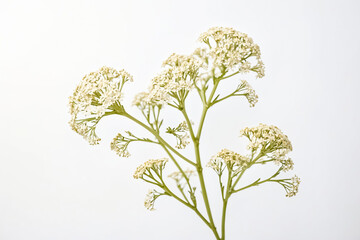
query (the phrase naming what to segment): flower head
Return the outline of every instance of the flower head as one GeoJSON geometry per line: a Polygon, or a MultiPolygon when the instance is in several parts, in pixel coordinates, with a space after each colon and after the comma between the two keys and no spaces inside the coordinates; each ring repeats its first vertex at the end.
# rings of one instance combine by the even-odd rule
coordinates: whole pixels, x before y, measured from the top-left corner
{"type": "Polygon", "coordinates": [[[249,150],[255,151],[261,147],[265,152],[270,152],[281,149],[292,151],[292,147],[291,143],[286,135],[282,133],[282,132],[278,127],[271,125],[259,124],[261,125],[251,128],[245,128],[240,131],[240,135],[248,138],[250,142],[248,146],[249,150]]]}
{"type": "Polygon", "coordinates": [[[295,176],[291,178],[291,182],[292,181],[289,186],[285,188],[287,193],[286,196],[287,197],[291,197],[295,196],[298,192],[298,188],[300,183],[300,178],[295,175],[295,176]]]}
{"type": "Polygon", "coordinates": [[[244,167],[246,167],[250,161],[250,158],[247,157],[230,150],[226,149],[222,149],[220,152],[213,156],[207,165],[207,166],[213,168],[219,175],[223,170],[226,165],[230,171],[231,169],[236,174],[244,167]]]}
{"type": "Polygon", "coordinates": [[[207,47],[207,52],[208,56],[212,59],[214,65],[220,68],[225,67],[225,68],[238,70],[242,72],[253,71],[258,73],[258,77],[264,77],[264,68],[261,61],[260,55],[261,55],[259,46],[253,42],[252,38],[248,37],[248,35],[235,30],[231,28],[219,27],[213,27],[206,32],[201,34],[198,41],[205,43],[207,47]],[[255,57],[257,62],[253,67],[248,60],[251,57],[255,57]]]}
{"type": "Polygon", "coordinates": [[[163,64],[164,70],[158,75],[153,78],[150,88],[148,98],[150,101],[164,103],[168,102],[170,98],[170,95],[178,92],[182,90],[187,91],[191,90],[194,86],[194,82],[197,78],[199,69],[203,64],[193,56],[189,55],[190,56],[184,55],[172,54],[163,64]]]}
{"type": "Polygon", "coordinates": [[[290,158],[286,155],[291,151],[287,149],[278,149],[280,150],[275,150],[275,151],[268,154],[267,155],[270,159],[274,159],[273,160],[276,165],[280,165],[282,166],[282,170],[285,172],[292,170],[294,166],[294,164],[291,158],[290,158]]]}
{"type": "Polygon", "coordinates": [[[132,76],[124,70],[118,70],[108,67],[101,67],[98,71],[85,75],[80,83],[76,88],[73,94],[69,99],[71,119],[69,123],[74,131],[75,131],[81,135],[92,144],[97,144],[100,139],[96,136],[95,131],[96,125],[100,119],[102,117],[108,112],[121,108],[120,102],[122,95],[121,91],[125,82],[133,80],[132,76]]]}
{"type": "Polygon", "coordinates": [[[154,205],[155,201],[161,194],[155,190],[153,189],[151,190],[149,190],[145,198],[144,205],[146,208],[147,209],[151,211],[155,210],[154,205]]]}
{"type": "Polygon", "coordinates": [[[69,120],[69,124],[74,131],[82,136],[83,136],[84,139],[88,141],[90,145],[94,145],[98,144],[101,139],[98,137],[95,131],[96,125],[100,119],[84,120],[80,120],[76,119],[76,116],[72,116],[70,122],[69,120]]]}
{"type": "Polygon", "coordinates": [[[242,80],[241,83],[238,88],[239,88],[239,94],[244,95],[247,99],[250,105],[250,107],[254,107],[255,105],[258,101],[258,97],[255,92],[255,91],[251,86],[246,80],[242,80]]]}
{"type": "Polygon", "coordinates": [[[138,167],[137,168],[133,176],[135,179],[139,179],[143,178],[144,174],[148,173],[152,170],[157,172],[161,172],[164,168],[169,159],[166,158],[162,158],[160,159],[153,159],[149,160],[138,167]]]}
{"type": "Polygon", "coordinates": [[[145,109],[149,106],[156,106],[160,107],[162,106],[162,102],[160,101],[156,101],[156,99],[150,97],[148,92],[141,92],[136,95],[135,95],[134,99],[132,103],[133,106],[137,106],[140,110],[144,110],[145,109]]]}
{"type": "Polygon", "coordinates": [[[122,134],[118,133],[116,136],[113,140],[110,145],[111,149],[112,150],[116,152],[116,154],[120,156],[121,157],[130,157],[130,154],[127,149],[129,143],[122,134]]]}

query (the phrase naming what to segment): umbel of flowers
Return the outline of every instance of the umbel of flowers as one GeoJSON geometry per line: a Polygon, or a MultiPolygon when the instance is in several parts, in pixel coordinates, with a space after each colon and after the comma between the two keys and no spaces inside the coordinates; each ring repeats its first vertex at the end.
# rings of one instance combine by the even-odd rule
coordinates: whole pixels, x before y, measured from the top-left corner
{"type": "Polygon", "coordinates": [[[132,76],[124,70],[118,70],[108,67],[102,67],[98,71],[87,74],[76,88],[70,99],[71,128],[91,144],[98,144],[100,140],[96,133],[96,127],[102,118],[112,115],[124,117],[136,123],[151,134],[152,138],[145,138],[128,131],[116,134],[110,145],[112,150],[121,157],[130,157],[129,143],[138,142],[151,143],[162,148],[165,155],[160,158],[146,161],[137,168],[133,178],[143,180],[154,187],[146,196],[145,207],[150,210],[154,209],[155,201],[162,196],[171,197],[194,212],[209,228],[217,240],[225,240],[225,224],[228,201],[232,195],[248,188],[266,183],[276,183],[283,187],[288,198],[297,195],[300,180],[296,175],[292,177],[278,177],[293,169],[294,163],[288,155],[292,148],[291,142],[283,132],[275,126],[263,124],[240,130],[240,136],[248,140],[248,147],[241,152],[225,149],[213,154],[211,159],[202,159],[200,152],[200,143],[203,130],[212,130],[204,128],[207,113],[213,106],[233,97],[243,97],[253,108],[259,100],[255,91],[247,81],[241,78],[246,74],[253,74],[258,78],[264,77],[264,68],[259,47],[248,35],[230,28],[214,27],[199,36],[200,46],[188,55],[171,54],[164,62],[162,71],[152,79],[148,90],[135,95],[132,105],[138,109],[142,116],[140,119],[128,113],[122,102],[123,89],[127,83],[133,81],[132,76]],[[256,165],[260,165],[274,163],[277,169],[272,175],[256,177],[252,183],[245,185],[240,181],[248,169],[256,165]],[[207,188],[218,189],[222,200],[221,225],[217,226],[208,197],[207,188]],[[199,119],[192,119],[187,110],[191,105],[188,100],[189,93],[197,95],[203,110],[199,119]],[[175,108],[179,114],[180,121],[171,126],[163,126],[166,108],[175,108]],[[226,94],[218,92],[224,81],[230,81],[230,77],[239,82],[237,87],[226,94]],[[203,172],[211,168],[217,176],[220,187],[207,184],[203,172]],[[192,143],[193,155],[188,156],[182,150],[192,143]],[[173,164],[178,170],[171,173],[166,173],[167,164],[173,164]]]}

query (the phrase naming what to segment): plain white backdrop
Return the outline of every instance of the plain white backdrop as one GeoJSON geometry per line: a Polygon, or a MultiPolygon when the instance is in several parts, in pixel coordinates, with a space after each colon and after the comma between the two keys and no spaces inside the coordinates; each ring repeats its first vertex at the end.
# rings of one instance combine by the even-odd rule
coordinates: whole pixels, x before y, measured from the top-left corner
{"type": "MultiPolygon", "coordinates": [[[[294,171],[302,180],[298,196],[288,199],[280,186],[270,184],[243,191],[230,199],[227,221],[227,239],[261,240],[266,239],[302,239],[353,240],[360,239],[360,201],[359,172],[360,120],[359,105],[360,5],[358,1],[271,1],[215,0],[201,1],[144,1],[67,1],[4,1],[0,1],[0,134],[0,240],[62,240],[213,239],[210,231],[191,211],[169,198],[160,198],[156,203],[156,211],[149,212],[143,206],[144,197],[150,186],[132,178],[133,171],[142,162],[152,157],[162,157],[160,150],[141,144],[131,145],[132,158],[122,160],[109,150],[109,142],[117,132],[127,130],[142,133],[138,127],[120,118],[107,118],[99,127],[99,135],[104,139],[99,146],[90,146],[68,126],[68,99],[76,85],[84,75],[105,65],[126,70],[134,76],[135,81],[126,88],[125,99],[130,102],[135,93],[146,89],[152,77],[160,71],[161,63],[173,52],[187,55],[196,47],[198,35],[213,26],[232,27],[251,36],[260,45],[267,75],[262,79],[248,78],[259,96],[259,103],[251,110],[244,99],[234,99],[211,110],[204,128],[205,133],[201,144],[204,157],[208,157],[225,147],[241,152],[243,147],[238,135],[241,128],[256,125],[261,122],[279,126],[292,141],[294,149],[291,155],[295,163],[294,171]]],[[[209,169],[206,175],[215,215],[219,214],[218,187],[212,179],[215,175],[209,169]]],[[[190,109],[192,120],[197,121],[197,106],[190,109]]],[[[248,174],[250,180],[264,175],[261,171],[248,174]]]]}

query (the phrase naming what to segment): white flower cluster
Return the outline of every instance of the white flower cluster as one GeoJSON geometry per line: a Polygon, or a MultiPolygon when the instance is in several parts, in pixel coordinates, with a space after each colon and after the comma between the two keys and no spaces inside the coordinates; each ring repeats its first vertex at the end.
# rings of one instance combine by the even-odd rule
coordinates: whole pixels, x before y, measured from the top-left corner
{"type": "Polygon", "coordinates": [[[269,158],[275,160],[273,160],[276,165],[281,165],[284,172],[286,172],[293,169],[294,164],[291,158],[290,158],[286,155],[291,151],[288,149],[280,149],[268,154],[269,158]]]}
{"type": "Polygon", "coordinates": [[[164,103],[161,101],[156,101],[156,99],[150,97],[150,96],[148,92],[141,92],[136,95],[135,96],[132,103],[133,106],[137,106],[140,110],[144,110],[145,109],[149,106],[157,106],[162,107],[160,106],[164,103]]]}
{"type": "Polygon", "coordinates": [[[77,120],[76,117],[77,116],[72,116],[70,122],[69,120],[69,124],[73,130],[82,136],[83,136],[84,139],[88,141],[90,145],[94,145],[98,144],[101,139],[97,136],[95,132],[96,124],[98,123],[99,119],[94,119],[90,121],[81,120],[77,120]]]}
{"type": "Polygon", "coordinates": [[[151,211],[155,210],[154,205],[156,199],[160,196],[158,192],[156,190],[152,189],[153,190],[149,190],[145,198],[144,205],[146,208],[147,209],[151,211]]]}
{"type": "Polygon", "coordinates": [[[136,106],[141,109],[145,109],[147,105],[147,101],[148,97],[149,94],[146,92],[141,92],[136,95],[135,96],[132,103],[133,106],[136,106]]]}
{"type": "Polygon", "coordinates": [[[76,88],[73,94],[69,99],[71,119],[69,123],[73,130],[81,135],[92,144],[97,144],[100,139],[95,135],[95,128],[98,121],[109,110],[114,110],[110,108],[115,104],[119,104],[122,96],[121,91],[125,82],[133,80],[132,76],[124,70],[118,70],[108,67],[101,67],[98,71],[85,75],[80,83],[76,88]]]}
{"type": "Polygon", "coordinates": [[[251,64],[250,62],[245,60],[240,67],[239,70],[241,73],[248,73],[251,69],[251,64]]]}
{"type": "MultiPolygon", "coordinates": [[[[179,171],[175,171],[177,172],[174,172],[168,175],[169,178],[171,178],[177,182],[179,182],[184,179],[184,175],[179,171]]],[[[184,171],[184,172],[188,179],[189,178],[193,176],[196,176],[197,174],[197,172],[193,170],[188,169],[184,171]]]]}
{"type": "Polygon", "coordinates": [[[168,102],[170,98],[170,94],[178,92],[182,90],[189,91],[194,87],[194,82],[197,78],[199,69],[203,64],[192,55],[188,56],[184,55],[172,54],[163,64],[164,70],[160,74],[153,78],[149,91],[148,101],[164,103],[168,102]]]}
{"type": "Polygon", "coordinates": [[[225,166],[227,166],[237,174],[242,168],[247,166],[251,159],[247,157],[239,154],[233,151],[226,149],[222,149],[222,150],[211,158],[207,165],[209,167],[214,169],[216,173],[220,174],[223,170],[225,166]],[[235,167],[236,169],[233,168],[235,167]]]}
{"type": "MultiPolygon", "coordinates": [[[[264,66],[260,58],[260,54],[261,55],[259,46],[253,42],[252,38],[248,37],[248,35],[235,30],[231,28],[219,27],[213,27],[206,32],[201,34],[198,41],[204,42],[207,46],[206,51],[208,56],[212,59],[214,66],[221,68],[225,67],[225,68],[238,70],[242,72],[253,71],[257,73],[257,77],[262,78],[264,75],[264,66]],[[250,62],[246,60],[250,57],[255,57],[257,61],[256,66],[251,66],[250,62]]],[[[201,52],[205,50],[197,50],[197,52],[201,52]]]]}
{"type": "Polygon", "coordinates": [[[240,85],[239,88],[239,93],[243,94],[247,99],[250,105],[250,107],[254,107],[255,105],[258,101],[258,95],[256,95],[255,91],[251,86],[246,80],[242,80],[240,85]]]}
{"type": "Polygon", "coordinates": [[[298,192],[298,188],[300,183],[300,178],[295,175],[291,180],[292,180],[291,186],[288,188],[286,188],[286,193],[287,191],[286,197],[291,197],[295,196],[298,192]]]}
{"type": "Polygon", "coordinates": [[[261,124],[258,126],[250,128],[246,128],[240,131],[240,135],[248,138],[250,142],[248,146],[249,150],[255,151],[259,149],[267,152],[271,152],[276,150],[283,149],[291,151],[292,147],[291,143],[286,135],[282,133],[282,132],[277,126],[261,124]]]}
{"type": "Polygon", "coordinates": [[[157,172],[161,172],[165,166],[168,161],[168,159],[166,158],[163,158],[159,159],[153,159],[149,160],[138,167],[137,168],[133,176],[135,179],[139,179],[143,178],[143,175],[147,173],[145,172],[149,172],[152,170],[157,172]]]}
{"type": "MultiPolygon", "coordinates": [[[[168,103],[172,98],[181,95],[186,95],[186,92],[197,86],[203,86],[210,78],[219,76],[225,72],[234,70],[242,73],[246,73],[250,71],[256,72],[259,78],[264,77],[264,66],[261,60],[259,47],[247,34],[241,33],[231,28],[215,27],[202,34],[199,39],[205,46],[198,48],[190,55],[186,55],[172,54],[163,64],[164,70],[159,74],[153,78],[148,93],[142,92],[136,96],[132,104],[142,109],[150,105],[162,105],[168,103]]],[[[257,101],[257,96],[252,88],[249,86],[246,96],[251,106],[254,106],[257,101]]]]}
{"type": "Polygon", "coordinates": [[[124,136],[120,133],[116,135],[116,136],[110,144],[111,150],[115,151],[117,155],[118,155],[121,157],[130,157],[130,154],[127,149],[128,145],[128,142],[124,142],[124,136]]]}

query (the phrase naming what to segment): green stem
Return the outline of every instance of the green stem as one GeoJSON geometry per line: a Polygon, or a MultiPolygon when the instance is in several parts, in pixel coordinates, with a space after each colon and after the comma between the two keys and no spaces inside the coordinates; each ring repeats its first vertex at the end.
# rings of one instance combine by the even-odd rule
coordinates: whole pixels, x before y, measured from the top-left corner
{"type": "MultiPolygon", "coordinates": [[[[213,232],[216,238],[216,239],[220,240],[220,238],[215,226],[208,198],[204,179],[202,169],[200,154],[199,145],[199,141],[201,133],[201,131],[204,121],[206,113],[208,108],[208,104],[203,102],[204,106],[203,109],[203,113],[200,120],[200,123],[197,136],[195,136],[191,123],[186,111],[184,98],[182,99],[176,98],[179,102],[179,107],[181,104],[181,108],[177,107],[182,113],[185,119],[189,129],[190,135],[194,145],[196,161],[196,164],[195,164],[198,175],[201,188],[201,192],[203,197],[204,202],[208,217],[209,218],[210,226],[209,226],[213,232]]],[[[214,87],[209,99],[210,102],[215,92],[217,85],[217,83],[214,87]]]]}
{"type": "MultiPolygon", "coordinates": [[[[235,190],[232,191],[233,193],[238,192],[244,190],[253,186],[256,186],[269,181],[273,181],[271,180],[278,175],[279,175],[280,172],[282,168],[280,167],[278,171],[270,177],[262,181],[260,181],[260,178],[252,183],[242,188],[235,190]]],[[[235,186],[234,184],[233,188],[233,190],[235,186]]]]}
{"type": "Polygon", "coordinates": [[[182,110],[180,111],[182,112],[188,126],[190,135],[193,141],[194,140],[195,140],[196,137],[195,137],[191,122],[187,114],[185,107],[185,103],[183,103],[184,105],[182,110]]]}
{"type": "Polygon", "coordinates": [[[240,175],[238,177],[234,183],[232,187],[232,193],[234,189],[237,184],[241,178],[245,171],[253,165],[257,163],[256,161],[265,155],[266,154],[261,151],[258,155],[258,156],[254,158],[248,166],[242,170],[240,175]]]}
{"type": "Polygon", "coordinates": [[[197,208],[196,208],[190,204],[186,202],[180,198],[169,189],[166,185],[162,178],[161,177],[162,185],[163,189],[167,192],[166,193],[173,197],[180,202],[191,209],[202,219],[205,224],[211,228],[211,226],[208,220],[199,212],[197,208]]]}
{"type": "Polygon", "coordinates": [[[177,186],[180,192],[184,198],[187,203],[191,204],[187,197],[186,198],[186,194],[185,194],[183,189],[180,184],[179,186],[179,183],[176,183],[178,184],[177,186]]]}
{"type": "Polygon", "coordinates": [[[228,201],[228,199],[227,197],[223,203],[222,219],[222,231],[221,229],[222,233],[221,240],[225,240],[225,225],[226,213],[228,201]]]}
{"type": "Polygon", "coordinates": [[[221,80],[229,78],[239,73],[240,73],[240,71],[236,71],[238,72],[235,72],[227,76],[221,78],[221,80]]]}
{"type": "MultiPolygon", "coordinates": [[[[207,194],[206,188],[202,171],[201,162],[197,168],[201,189],[202,194],[204,201],[206,209],[209,219],[211,227],[211,229],[213,232],[216,238],[216,239],[220,240],[220,238],[217,232],[216,227],[214,223],[213,219],[209,202],[207,194]]],[[[197,149],[196,153],[198,156],[198,152],[199,152],[197,149]]]]}
{"type": "MultiPolygon", "coordinates": [[[[198,131],[196,135],[192,134],[192,138],[194,145],[196,160],[196,167],[202,192],[202,194],[205,206],[212,230],[216,238],[216,239],[220,240],[220,237],[216,229],[211,210],[207,194],[207,192],[203,175],[203,170],[201,162],[199,145],[200,141],[200,138],[206,114],[209,107],[209,103],[211,102],[214,95],[219,82],[220,81],[215,81],[214,86],[208,100],[208,102],[203,103],[203,109],[202,114],[200,120],[198,131]]],[[[184,112],[186,113],[185,109],[184,112]]]]}
{"type": "Polygon", "coordinates": [[[160,136],[158,133],[143,123],[134,117],[127,113],[123,113],[125,114],[121,114],[124,116],[135,122],[146,129],[154,135],[162,145],[166,146],[169,149],[181,158],[190,164],[194,166],[196,166],[196,164],[184,156],[172,147],[162,138],[160,136]]]}
{"type": "Polygon", "coordinates": [[[182,174],[186,181],[188,185],[190,191],[192,191],[192,189],[189,179],[181,167],[173,156],[166,147],[162,145],[163,148],[167,153],[177,167],[182,174]]]}
{"type": "Polygon", "coordinates": [[[226,213],[228,201],[231,195],[232,176],[232,173],[230,169],[229,170],[228,178],[227,182],[226,195],[224,199],[223,200],[222,220],[221,224],[222,224],[221,231],[222,233],[221,240],[225,240],[225,227],[226,213]]]}
{"type": "Polygon", "coordinates": [[[248,167],[243,169],[238,177],[235,181],[232,187],[231,193],[232,192],[233,192],[235,187],[241,178],[244,173],[247,169],[248,168],[252,165],[248,166],[248,167]]]}
{"type": "Polygon", "coordinates": [[[203,126],[206,115],[207,112],[210,106],[210,104],[215,93],[218,85],[220,81],[215,81],[214,86],[210,95],[208,99],[208,101],[203,104],[203,109],[202,114],[200,120],[199,127],[196,136],[196,137],[199,141],[200,138],[203,126]]]}

